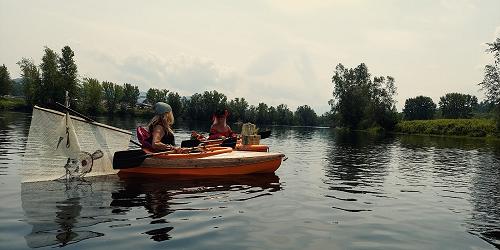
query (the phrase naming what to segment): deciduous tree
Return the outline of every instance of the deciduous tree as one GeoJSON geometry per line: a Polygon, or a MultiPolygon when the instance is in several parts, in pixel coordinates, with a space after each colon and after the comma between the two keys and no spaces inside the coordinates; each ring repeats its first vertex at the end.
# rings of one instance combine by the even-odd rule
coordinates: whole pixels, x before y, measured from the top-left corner
{"type": "Polygon", "coordinates": [[[103,89],[101,85],[97,79],[91,78],[84,78],[82,82],[82,88],[80,93],[79,102],[81,108],[86,112],[90,114],[96,114],[100,112],[101,107],[102,103],[103,89]]]}
{"type": "Polygon", "coordinates": [[[122,99],[123,97],[123,87],[117,84],[110,82],[104,81],[106,82],[102,82],[103,93],[104,99],[108,113],[112,113],[111,114],[115,113],[117,106],[122,99]]]}
{"type": "Polygon", "coordinates": [[[478,102],[477,97],[471,95],[458,93],[448,93],[440,98],[439,107],[441,111],[444,118],[456,119],[461,118],[472,118],[472,113],[474,109],[478,102]]]}
{"type": "Polygon", "coordinates": [[[23,93],[26,101],[28,105],[33,105],[41,101],[41,82],[39,69],[37,67],[31,59],[24,58],[16,64],[20,65],[23,89],[23,93]]]}
{"type": "Polygon", "coordinates": [[[403,111],[405,120],[428,120],[433,118],[436,111],[436,105],[430,97],[424,96],[418,96],[414,98],[410,98],[405,101],[405,105],[403,111]]]}

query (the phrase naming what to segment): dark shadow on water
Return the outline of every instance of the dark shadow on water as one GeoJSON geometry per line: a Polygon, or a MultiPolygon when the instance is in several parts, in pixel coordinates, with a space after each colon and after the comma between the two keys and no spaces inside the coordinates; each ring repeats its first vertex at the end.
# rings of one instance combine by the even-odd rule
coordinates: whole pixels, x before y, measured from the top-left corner
{"type": "MultiPolygon", "coordinates": [[[[105,231],[97,232],[92,230],[92,226],[102,223],[111,223],[108,230],[112,231],[116,228],[132,226],[123,215],[127,215],[133,208],[143,208],[148,215],[152,228],[142,233],[154,241],[163,241],[173,238],[170,234],[173,227],[168,225],[166,217],[177,210],[172,208],[172,204],[182,204],[182,199],[175,198],[180,195],[189,195],[190,198],[199,199],[212,192],[222,191],[243,193],[247,193],[250,199],[271,194],[282,189],[279,178],[276,174],[266,175],[252,175],[208,178],[172,177],[161,177],[141,175],[136,176],[126,175],[117,176],[113,175],[87,178],[86,181],[76,181],[67,183],[58,181],[53,181],[30,183],[22,183],[21,200],[25,217],[23,221],[32,226],[32,231],[24,237],[28,247],[33,248],[52,246],[63,247],[85,240],[103,236],[110,232],[105,231]],[[167,224],[162,227],[152,227],[158,224],[167,224]]],[[[188,206],[183,210],[197,210],[188,206]]]]}
{"type": "MultiPolygon", "coordinates": [[[[203,199],[208,193],[224,191],[241,192],[257,187],[261,188],[258,192],[262,195],[268,195],[281,189],[279,181],[279,177],[274,174],[247,175],[223,177],[194,177],[172,176],[161,177],[155,176],[139,175],[121,174],[120,178],[123,183],[123,188],[112,193],[113,200],[110,205],[114,208],[112,213],[125,214],[133,208],[142,207],[148,212],[150,218],[152,219],[151,224],[156,223],[162,224],[166,222],[164,218],[177,210],[172,207],[173,204],[178,204],[183,201],[174,198],[180,195],[187,195],[191,198],[203,199]]],[[[171,238],[169,233],[174,227],[169,226],[158,229],[150,230],[145,232],[153,241],[163,241],[171,238]]],[[[183,208],[183,210],[193,210],[193,208],[183,208]]],[[[259,195],[251,197],[256,199],[259,195]]]]}
{"type": "Polygon", "coordinates": [[[107,178],[95,178],[89,181],[76,181],[68,183],[57,181],[40,182],[30,183],[22,183],[21,188],[21,195],[22,207],[25,214],[24,221],[32,226],[32,231],[24,237],[29,248],[36,248],[50,246],[57,246],[61,247],[79,242],[87,239],[104,236],[104,234],[87,229],[89,227],[100,223],[114,221],[110,216],[111,212],[107,205],[112,201],[109,192],[115,188],[117,178],[107,178]]]}

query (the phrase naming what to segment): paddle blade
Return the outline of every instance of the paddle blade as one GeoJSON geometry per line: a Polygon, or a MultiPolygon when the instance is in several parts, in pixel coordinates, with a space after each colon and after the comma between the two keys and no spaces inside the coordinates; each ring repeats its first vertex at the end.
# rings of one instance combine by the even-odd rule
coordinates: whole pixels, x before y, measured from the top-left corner
{"type": "Polygon", "coordinates": [[[261,138],[261,139],[265,139],[271,136],[271,130],[266,130],[268,131],[263,131],[258,133],[259,136],[260,134],[261,138]]]}
{"type": "Polygon", "coordinates": [[[200,146],[198,145],[202,142],[196,139],[193,140],[186,140],[181,142],[181,147],[184,148],[188,148],[195,147],[200,146]]]}
{"type": "Polygon", "coordinates": [[[236,146],[237,142],[237,138],[235,137],[230,137],[232,138],[228,138],[221,143],[220,146],[225,147],[230,147],[234,149],[236,146]]]}
{"type": "Polygon", "coordinates": [[[140,150],[133,150],[121,151],[115,152],[114,156],[113,157],[113,169],[123,169],[136,167],[141,165],[147,156],[147,155],[143,150],[139,149],[140,150]]]}

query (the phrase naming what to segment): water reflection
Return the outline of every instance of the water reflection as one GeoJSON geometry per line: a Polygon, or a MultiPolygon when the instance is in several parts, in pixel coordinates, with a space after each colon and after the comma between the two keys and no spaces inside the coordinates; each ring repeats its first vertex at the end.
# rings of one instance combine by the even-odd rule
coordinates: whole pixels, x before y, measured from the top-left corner
{"type": "Polygon", "coordinates": [[[387,167],[391,157],[390,145],[394,139],[390,137],[386,137],[370,136],[364,133],[348,132],[331,133],[333,143],[329,147],[326,157],[328,164],[325,170],[325,183],[329,184],[331,190],[336,190],[351,193],[367,193],[376,192],[377,188],[382,184],[387,173],[387,167]]]}
{"type": "Polygon", "coordinates": [[[32,231],[24,237],[28,246],[32,248],[36,248],[48,246],[64,246],[76,243],[83,240],[103,236],[103,233],[95,232],[87,228],[91,226],[105,222],[114,221],[111,217],[111,211],[108,205],[111,201],[110,191],[116,188],[116,177],[110,176],[103,176],[87,181],[75,181],[70,183],[66,183],[61,181],[54,181],[27,183],[22,183],[21,188],[21,195],[22,207],[25,214],[24,221],[32,226],[32,231]]]}
{"type": "MultiPolygon", "coordinates": [[[[427,178],[425,184],[435,186],[437,197],[467,200],[472,204],[472,209],[465,207],[452,210],[462,212],[467,216],[466,223],[469,232],[478,236],[499,248],[500,248],[500,141],[465,138],[428,137],[422,136],[399,136],[400,166],[419,166],[412,169],[419,169],[419,174],[412,177],[420,176],[421,180],[427,178]]],[[[408,171],[408,168],[400,168],[406,176],[412,175],[412,171],[408,171]]]]}
{"type": "Polygon", "coordinates": [[[30,120],[30,116],[28,116],[24,113],[10,112],[0,112],[0,176],[9,174],[8,166],[15,160],[24,149],[24,143],[26,139],[29,130],[30,120]]]}
{"type": "Polygon", "coordinates": [[[177,211],[195,211],[204,212],[207,208],[200,208],[195,205],[190,205],[190,201],[202,199],[214,193],[225,192],[230,193],[231,201],[240,202],[271,194],[282,189],[278,176],[265,174],[214,178],[195,178],[140,176],[123,175],[119,177],[114,175],[88,178],[88,181],[66,183],[57,181],[30,183],[23,183],[21,193],[22,207],[25,213],[24,221],[32,226],[32,231],[24,237],[30,249],[49,246],[67,246],[85,240],[103,236],[114,232],[106,231],[99,232],[91,227],[101,223],[110,223],[109,230],[133,226],[129,213],[134,212],[139,208],[147,214],[147,218],[138,218],[138,220],[146,220],[150,225],[142,234],[147,235],[152,241],[164,241],[172,238],[171,232],[174,228],[167,220],[167,216],[177,211]]]}
{"type": "Polygon", "coordinates": [[[471,182],[472,184],[471,191],[471,201],[473,205],[473,210],[472,215],[468,222],[471,232],[477,234],[482,238],[499,248],[500,248],[500,159],[486,156],[483,156],[481,161],[476,168],[476,173],[471,182]]]}

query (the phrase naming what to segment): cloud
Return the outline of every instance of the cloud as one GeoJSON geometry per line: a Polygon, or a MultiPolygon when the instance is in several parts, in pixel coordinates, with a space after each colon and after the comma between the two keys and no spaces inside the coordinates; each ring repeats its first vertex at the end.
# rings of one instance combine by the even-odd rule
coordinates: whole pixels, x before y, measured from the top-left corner
{"type": "Polygon", "coordinates": [[[201,92],[207,90],[217,90],[230,88],[237,78],[235,73],[224,69],[211,61],[199,58],[195,58],[184,56],[174,58],[166,59],[153,54],[136,55],[130,55],[123,58],[117,58],[107,54],[94,52],[94,64],[98,64],[98,67],[107,69],[106,79],[99,80],[107,80],[119,83],[125,82],[138,85],[141,89],[145,90],[149,88],[160,88],[178,92],[184,95],[190,95],[196,92],[201,92]]]}
{"type": "MultiPolygon", "coordinates": [[[[236,70],[216,63],[213,60],[184,55],[166,58],[154,53],[130,53],[124,57],[115,56],[106,51],[86,51],[84,57],[93,59],[84,61],[81,68],[94,74],[82,76],[95,77],[102,81],[111,81],[119,84],[128,83],[138,85],[142,91],[152,88],[166,89],[188,96],[208,90],[216,90],[227,95],[229,99],[237,97],[244,97],[252,104],[256,105],[260,102],[275,106],[284,103],[293,109],[300,105],[308,104],[313,107],[323,107],[330,96],[330,86],[328,81],[319,81],[315,70],[315,66],[310,54],[306,50],[297,48],[284,48],[272,51],[268,51],[256,56],[245,69],[236,70]],[[95,72],[102,72],[96,76],[95,72]]],[[[323,109],[317,112],[322,114],[323,109]]]]}

